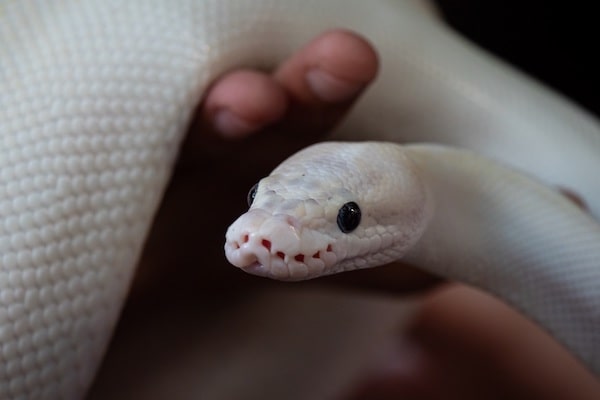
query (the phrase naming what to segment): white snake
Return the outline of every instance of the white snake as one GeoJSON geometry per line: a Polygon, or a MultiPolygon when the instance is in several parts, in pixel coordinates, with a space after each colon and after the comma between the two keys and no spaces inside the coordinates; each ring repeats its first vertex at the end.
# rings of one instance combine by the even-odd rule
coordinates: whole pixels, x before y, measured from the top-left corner
{"type": "MultiPolygon", "coordinates": [[[[600,132],[598,120],[471,46],[444,27],[420,2],[289,0],[280,1],[122,0],[5,1],[0,2],[0,399],[36,399],[81,398],[88,387],[105,350],[127,292],[133,270],[163,192],[187,124],[207,85],[221,73],[239,66],[272,67],[299,46],[327,28],[346,26],[370,38],[382,56],[382,74],[337,135],[345,138],[452,143],[534,174],[542,181],[574,190],[584,198],[595,216],[600,216],[600,132]]],[[[600,372],[600,274],[597,268],[600,259],[599,226],[564,200],[539,185],[477,157],[450,150],[419,146],[407,148],[406,162],[417,165],[418,174],[406,169],[407,182],[427,175],[422,191],[410,189],[393,199],[378,190],[370,193],[385,202],[422,200],[407,214],[378,220],[387,223],[406,216],[412,230],[425,233],[406,256],[437,273],[477,283],[506,298],[547,327],[595,372],[600,372]],[[417,220],[431,216],[431,224],[425,229],[417,220]]],[[[353,199],[368,209],[368,191],[335,192],[340,200],[353,199]]],[[[317,147],[293,158],[312,175],[316,170],[301,159],[322,148],[317,147]]],[[[381,178],[398,181],[398,172],[385,163],[381,178]]],[[[267,200],[262,182],[252,213],[267,200]]],[[[363,224],[378,218],[375,212],[363,210],[363,224]]],[[[306,213],[338,214],[306,207],[306,213]]],[[[362,225],[353,233],[379,230],[362,225]]],[[[394,250],[378,257],[385,262],[394,250]]],[[[412,243],[418,236],[402,239],[412,243]]]]}

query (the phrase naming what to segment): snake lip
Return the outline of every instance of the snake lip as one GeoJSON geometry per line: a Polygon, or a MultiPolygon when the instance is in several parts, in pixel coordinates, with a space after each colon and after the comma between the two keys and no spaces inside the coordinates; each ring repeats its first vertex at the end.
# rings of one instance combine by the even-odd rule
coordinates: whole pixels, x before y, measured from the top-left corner
{"type": "Polygon", "coordinates": [[[248,273],[255,274],[259,273],[260,271],[264,269],[264,265],[261,263],[257,261],[256,261],[246,266],[241,267],[241,269],[248,273]]]}

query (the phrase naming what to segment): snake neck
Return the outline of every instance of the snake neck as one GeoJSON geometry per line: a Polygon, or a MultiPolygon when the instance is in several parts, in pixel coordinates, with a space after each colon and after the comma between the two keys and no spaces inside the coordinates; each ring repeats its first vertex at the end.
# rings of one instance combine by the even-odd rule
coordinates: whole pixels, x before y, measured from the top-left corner
{"type": "Polygon", "coordinates": [[[519,175],[513,171],[466,152],[433,145],[407,146],[408,154],[415,162],[433,197],[434,211],[430,224],[417,244],[406,256],[406,260],[437,275],[479,287],[498,296],[521,311],[540,324],[574,353],[597,374],[600,373],[600,313],[596,310],[600,300],[600,288],[594,286],[592,277],[599,274],[600,246],[600,225],[568,201],[548,188],[519,175]]]}

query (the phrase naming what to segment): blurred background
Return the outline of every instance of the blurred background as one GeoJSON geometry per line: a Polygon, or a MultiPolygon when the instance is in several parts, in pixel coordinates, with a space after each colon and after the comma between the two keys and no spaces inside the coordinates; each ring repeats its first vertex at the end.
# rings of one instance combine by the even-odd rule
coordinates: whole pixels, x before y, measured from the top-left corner
{"type": "MultiPolygon", "coordinates": [[[[257,177],[267,172],[280,160],[257,158],[257,146],[211,144],[205,155],[180,163],[147,244],[136,281],[104,363],[87,399],[412,399],[548,398],[559,399],[599,398],[598,382],[546,336],[491,298],[472,290],[441,285],[424,296],[412,293],[414,288],[429,287],[434,279],[407,268],[400,275],[380,270],[390,287],[407,289],[400,294],[374,284],[383,278],[369,274],[290,285],[251,277],[226,264],[222,250],[225,227],[245,209],[245,193],[257,177]],[[469,314],[481,325],[480,329],[458,314],[444,314],[444,307],[452,306],[469,314]],[[239,165],[250,165],[254,168],[240,172],[239,165]],[[538,371],[538,365],[552,365],[548,370],[538,371]],[[427,375],[415,370],[415,365],[425,368],[427,375]],[[199,168],[213,173],[196,174],[199,168]],[[513,339],[502,341],[499,337],[509,335],[513,339]],[[468,326],[472,336],[464,338],[468,326]]],[[[556,89],[593,113],[600,114],[598,43],[599,31],[592,2],[579,1],[559,4],[537,1],[484,2],[471,0],[441,0],[437,3],[448,23],[476,43],[556,89]]]]}
{"type": "Polygon", "coordinates": [[[510,0],[504,1],[448,0],[437,0],[437,4],[449,24],[474,42],[494,53],[554,88],[596,114],[600,114],[600,100],[598,71],[600,66],[598,54],[600,31],[594,4],[581,0],[569,2],[525,1],[510,0]]]}

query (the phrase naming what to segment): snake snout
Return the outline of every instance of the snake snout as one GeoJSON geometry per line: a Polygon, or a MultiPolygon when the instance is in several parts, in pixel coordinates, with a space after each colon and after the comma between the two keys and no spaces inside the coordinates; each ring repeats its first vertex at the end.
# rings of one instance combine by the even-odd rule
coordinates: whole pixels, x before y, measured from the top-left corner
{"type": "Polygon", "coordinates": [[[259,209],[254,209],[239,217],[229,229],[226,235],[225,249],[227,258],[232,264],[249,272],[261,275],[275,275],[279,278],[283,279],[290,275],[286,264],[289,260],[290,250],[298,247],[300,239],[298,232],[300,225],[299,221],[292,216],[280,214],[274,216],[259,209]]]}
{"type": "Polygon", "coordinates": [[[250,273],[285,280],[293,280],[304,279],[323,269],[328,262],[335,259],[331,244],[316,241],[311,233],[302,228],[300,221],[295,217],[284,214],[271,215],[261,210],[250,210],[231,225],[226,235],[225,253],[230,263],[250,273]]]}

